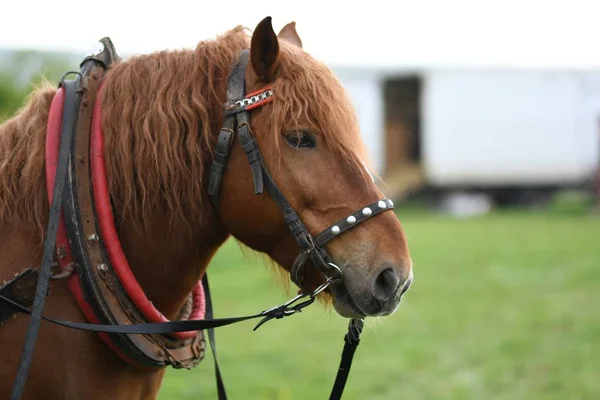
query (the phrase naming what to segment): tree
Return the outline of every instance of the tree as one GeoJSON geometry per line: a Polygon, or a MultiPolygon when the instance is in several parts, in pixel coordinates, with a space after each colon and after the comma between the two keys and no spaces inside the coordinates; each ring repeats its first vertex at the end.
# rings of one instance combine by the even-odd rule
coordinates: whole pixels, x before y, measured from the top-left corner
{"type": "Polygon", "coordinates": [[[27,94],[27,90],[25,88],[21,88],[15,85],[13,78],[5,73],[0,73],[0,122],[14,113],[22,104],[24,99],[27,94]]]}
{"type": "Polygon", "coordinates": [[[64,72],[74,69],[78,64],[80,57],[69,54],[58,54],[27,50],[11,52],[0,58],[0,121],[12,115],[22,105],[25,98],[34,88],[43,77],[57,84],[64,72]]]}

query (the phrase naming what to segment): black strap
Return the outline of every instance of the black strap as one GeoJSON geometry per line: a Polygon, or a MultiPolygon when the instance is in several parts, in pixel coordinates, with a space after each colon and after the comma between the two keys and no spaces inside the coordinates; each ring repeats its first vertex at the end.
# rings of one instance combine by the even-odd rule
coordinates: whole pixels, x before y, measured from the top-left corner
{"type": "MultiPolygon", "coordinates": [[[[32,284],[37,286],[38,274],[37,270],[29,268],[16,275],[13,279],[0,285],[0,295],[19,303],[27,307],[32,307],[35,294],[35,286],[33,286],[31,291],[27,290],[23,291],[24,286],[28,288],[32,284]]],[[[2,323],[15,315],[18,311],[9,305],[3,306],[2,302],[0,302],[0,327],[2,323]]]]}
{"type": "Polygon", "coordinates": [[[216,210],[218,207],[219,194],[223,175],[228,161],[229,153],[234,136],[234,123],[233,116],[225,120],[224,126],[221,130],[217,140],[213,163],[212,163],[209,177],[208,192],[211,202],[216,210]]]}
{"type": "MultiPolygon", "coordinates": [[[[193,320],[174,321],[150,323],[145,323],[125,325],[97,324],[84,323],[67,321],[41,315],[41,319],[57,325],[73,329],[98,332],[129,334],[165,334],[178,332],[197,331],[215,328],[262,317],[264,319],[279,319],[291,315],[289,308],[280,306],[254,315],[239,317],[234,317],[215,319],[193,320]]],[[[11,306],[17,311],[24,314],[32,315],[32,311],[13,301],[6,297],[0,295],[0,300],[11,306]]]]}
{"type": "MultiPolygon", "coordinates": [[[[164,334],[178,332],[197,331],[215,328],[252,319],[262,318],[253,330],[256,330],[265,323],[273,319],[280,319],[298,313],[315,301],[317,295],[334,282],[328,279],[327,281],[311,293],[301,293],[285,303],[255,314],[247,316],[215,319],[191,320],[145,323],[121,325],[81,323],[61,320],[44,316],[40,317],[51,323],[73,329],[99,332],[129,334],[164,334]]],[[[0,295],[0,300],[18,312],[28,315],[32,313],[29,309],[5,296],[0,295]]],[[[205,288],[208,282],[204,282],[205,288]]],[[[211,294],[207,292],[207,297],[211,294]]]]}
{"type": "MultiPolygon", "coordinates": [[[[262,313],[244,317],[213,319],[213,311],[209,285],[206,274],[202,281],[206,297],[206,320],[177,321],[128,325],[107,325],[80,323],[59,320],[43,316],[40,318],[49,322],[69,328],[89,331],[131,334],[145,334],[168,333],[207,329],[214,360],[215,375],[219,400],[227,400],[225,388],[217,358],[215,338],[213,328],[260,317],[264,317],[257,327],[264,322],[274,318],[279,319],[294,313],[295,307],[289,308],[282,306],[277,307],[262,313]]],[[[333,388],[329,400],[336,400],[341,398],[348,377],[355,352],[360,342],[359,338],[363,328],[363,319],[352,319],[349,324],[348,331],[344,338],[345,343],[333,388]]],[[[31,311],[19,304],[7,298],[0,295],[0,301],[4,302],[23,314],[32,315],[31,311]]],[[[301,304],[298,310],[312,303],[312,299],[301,304]]],[[[20,399],[13,396],[11,400],[20,399]]],[[[22,381],[26,381],[26,375],[22,381]]],[[[291,301],[285,304],[290,305],[291,301]]]]}
{"type": "Polygon", "coordinates": [[[75,128],[76,114],[78,107],[78,102],[75,94],[77,81],[62,81],[65,92],[64,109],[63,108],[61,139],[51,207],[48,222],[41,266],[38,272],[39,276],[29,324],[26,336],[21,358],[11,396],[11,400],[19,400],[22,395],[30,368],[41,321],[50,279],[52,262],[53,262],[58,225],[62,207],[62,202],[69,156],[69,152],[75,128]]]}
{"type": "MultiPolygon", "coordinates": [[[[216,342],[213,328],[209,328],[208,333],[211,350],[213,354],[214,365],[217,390],[219,400],[226,400],[227,397],[224,384],[217,359],[216,342]]],[[[211,320],[214,318],[212,301],[207,274],[205,273],[202,279],[202,284],[204,289],[205,295],[206,306],[205,319],[211,320]]]]}
{"type": "Polygon", "coordinates": [[[241,112],[237,117],[238,124],[237,129],[238,137],[242,146],[242,148],[246,154],[253,178],[254,194],[262,194],[264,185],[263,178],[263,164],[262,157],[258,148],[258,146],[251,132],[249,123],[248,112],[241,112]]]}
{"type": "MultiPolygon", "coordinates": [[[[230,148],[234,138],[234,130],[236,123],[236,115],[226,115],[223,128],[218,135],[213,162],[211,168],[209,178],[208,192],[213,207],[218,211],[218,203],[220,188],[223,176],[227,163],[230,148]]],[[[245,70],[249,57],[249,51],[246,50],[241,52],[240,56],[234,66],[228,79],[226,96],[229,103],[245,96],[245,70]]]]}
{"type": "Polygon", "coordinates": [[[347,333],[344,338],[345,343],[342,354],[340,363],[334,384],[330,396],[329,400],[337,400],[341,398],[348,377],[355,352],[360,342],[360,336],[365,322],[361,319],[352,319],[349,324],[347,333]]]}

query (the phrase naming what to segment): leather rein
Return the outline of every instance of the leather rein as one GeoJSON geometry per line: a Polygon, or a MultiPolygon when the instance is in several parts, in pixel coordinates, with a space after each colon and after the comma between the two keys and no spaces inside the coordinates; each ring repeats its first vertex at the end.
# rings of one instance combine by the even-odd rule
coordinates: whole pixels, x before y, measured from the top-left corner
{"type": "MultiPolygon", "coordinates": [[[[243,50],[228,79],[224,126],[218,136],[213,163],[210,172],[208,193],[217,213],[220,187],[231,147],[236,134],[248,158],[253,178],[255,194],[261,194],[265,187],[283,213],[286,222],[301,251],[291,269],[291,277],[295,284],[302,288],[304,263],[309,257],[327,279],[312,292],[302,292],[286,303],[249,316],[214,319],[207,275],[202,278],[206,311],[203,319],[150,322],[136,309],[133,315],[121,316],[123,306],[131,312],[132,304],[127,295],[117,297],[124,305],[106,304],[106,293],[101,293],[97,279],[89,269],[94,255],[107,257],[103,252],[90,248],[82,234],[85,229],[77,230],[77,223],[81,218],[77,192],[80,188],[73,186],[74,158],[78,161],[74,137],[81,131],[88,129],[92,111],[84,111],[88,103],[93,102],[100,83],[90,89],[90,75],[100,82],[104,72],[117,57],[109,38],[103,38],[103,51],[84,60],[75,80],[62,79],[60,86],[64,91],[63,115],[57,159],[56,174],[51,194],[51,203],[41,266],[38,271],[27,270],[7,284],[0,286],[0,318],[17,312],[31,316],[16,378],[14,382],[11,400],[19,400],[22,395],[29,371],[41,320],[74,329],[98,332],[108,345],[124,359],[135,365],[159,368],[165,365],[189,368],[195,366],[204,356],[204,338],[201,331],[207,330],[214,359],[218,398],[222,400],[227,398],[216,356],[214,328],[252,319],[260,319],[254,330],[269,320],[280,319],[298,312],[314,302],[318,294],[343,280],[343,271],[333,262],[324,245],[340,234],[384,211],[394,209],[390,199],[381,199],[338,221],[322,232],[313,237],[277,186],[265,165],[250,127],[250,111],[273,101],[273,92],[269,87],[246,95],[245,74],[249,52],[243,50]],[[89,314],[83,310],[90,324],[60,320],[42,315],[52,274],[57,240],[63,207],[70,218],[66,219],[67,231],[74,247],[76,287],[82,286],[95,300],[89,314]],[[37,276],[36,294],[25,300],[13,295],[19,279],[30,279],[37,276]],[[178,337],[177,333],[197,332],[197,334],[178,337]],[[157,345],[160,350],[158,358],[153,350],[157,345]],[[126,323],[118,323],[127,316],[126,323]]],[[[364,323],[363,319],[351,319],[344,339],[345,343],[337,375],[329,399],[341,398],[364,323]]],[[[108,259],[101,263],[94,270],[102,277],[113,270],[108,259]]],[[[87,242],[97,242],[105,248],[100,234],[96,237],[89,236],[87,242]]],[[[119,293],[120,282],[117,275],[110,280],[119,293]]]]}

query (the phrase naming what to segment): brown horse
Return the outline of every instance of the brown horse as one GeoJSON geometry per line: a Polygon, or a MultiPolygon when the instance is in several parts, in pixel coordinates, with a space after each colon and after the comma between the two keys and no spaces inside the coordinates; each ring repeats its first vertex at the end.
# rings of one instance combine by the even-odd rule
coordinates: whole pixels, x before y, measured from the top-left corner
{"type": "MultiPolygon", "coordinates": [[[[205,189],[217,135],[224,122],[223,108],[227,79],[235,57],[242,49],[250,49],[250,60],[245,75],[248,93],[269,85],[273,88],[273,101],[251,114],[250,126],[276,183],[313,235],[340,219],[382,197],[365,167],[367,161],[354,111],[344,91],[329,69],[306,53],[292,22],[275,35],[269,18],[264,19],[250,35],[240,26],[213,40],[203,41],[193,50],[166,51],[132,57],[114,64],[107,72],[101,97],[106,162],[110,194],[121,243],[133,272],[148,298],[167,318],[175,319],[216,251],[230,235],[256,251],[264,253],[284,269],[289,270],[299,250],[274,200],[266,193],[255,195],[247,159],[240,146],[234,146],[223,178],[218,211],[210,203],[205,189]]],[[[46,85],[33,92],[23,110],[0,126],[0,282],[28,267],[40,266],[49,208],[44,176],[44,148],[48,111],[56,89],[46,85]]],[[[119,359],[94,333],[66,329],[42,323],[24,399],[155,399],[165,370],[154,372],[141,371],[119,359]]],[[[328,292],[337,313],[348,318],[393,314],[412,279],[412,265],[404,232],[394,212],[382,213],[329,242],[325,248],[344,272],[344,280],[328,292]]],[[[0,326],[0,399],[8,398],[24,342],[29,317],[19,315],[0,326]]],[[[68,320],[86,321],[63,280],[52,282],[44,314],[68,320]]],[[[306,267],[306,289],[315,288],[324,279],[309,261],[306,267]]]]}

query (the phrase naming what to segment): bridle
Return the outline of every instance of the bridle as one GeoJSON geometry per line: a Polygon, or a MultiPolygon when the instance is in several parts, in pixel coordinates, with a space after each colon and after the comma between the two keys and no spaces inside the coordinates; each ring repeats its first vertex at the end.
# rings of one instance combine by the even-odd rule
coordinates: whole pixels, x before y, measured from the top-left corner
{"type": "MultiPolygon", "coordinates": [[[[248,63],[249,51],[243,50],[235,64],[227,85],[227,101],[224,112],[224,125],[218,136],[213,163],[210,171],[208,193],[213,206],[218,213],[219,193],[230,150],[236,134],[247,157],[252,173],[255,194],[261,194],[265,187],[284,215],[284,219],[301,250],[291,269],[291,278],[301,289],[304,278],[303,266],[308,258],[312,259],[315,265],[326,277],[325,281],[312,292],[302,292],[286,303],[249,316],[214,319],[207,275],[202,280],[206,298],[206,319],[180,321],[122,324],[83,323],[60,320],[42,315],[49,284],[57,231],[63,203],[63,191],[68,180],[69,152],[77,119],[77,107],[81,101],[81,94],[87,91],[85,70],[94,62],[108,67],[109,63],[102,57],[105,53],[84,60],[79,78],[73,81],[60,80],[66,91],[64,113],[67,122],[63,122],[57,167],[41,266],[37,272],[37,283],[31,309],[21,301],[6,295],[17,278],[7,285],[0,286],[0,310],[6,315],[17,312],[31,316],[21,359],[10,400],[17,400],[21,398],[31,363],[41,319],[69,328],[103,333],[148,335],[207,330],[214,358],[218,395],[220,400],[227,398],[216,356],[213,328],[253,319],[260,318],[255,330],[267,321],[295,314],[314,302],[318,295],[332,285],[343,281],[344,273],[332,260],[324,245],[337,236],[384,211],[394,209],[390,199],[381,199],[336,222],[325,230],[313,237],[277,186],[265,164],[250,128],[249,112],[274,100],[273,92],[270,87],[245,95],[245,73],[248,63]]],[[[345,344],[330,399],[341,398],[355,351],[359,343],[364,321],[360,319],[351,319],[344,339],[345,344]]],[[[26,278],[35,277],[32,271],[27,271],[26,278]]]]}
{"type": "Polygon", "coordinates": [[[314,237],[309,232],[298,214],[291,206],[274,181],[264,161],[250,127],[250,111],[273,101],[274,92],[270,86],[249,94],[245,95],[245,73],[249,57],[249,50],[243,50],[240,55],[228,80],[224,127],[220,131],[217,141],[214,159],[211,167],[208,192],[213,206],[218,210],[219,191],[231,148],[236,133],[242,147],[247,156],[252,174],[255,194],[261,194],[265,188],[284,215],[284,219],[291,233],[301,250],[291,268],[290,274],[293,282],[302,289],[304,279],[303,268],[307,259],[312,259],[315,265],[327,278],[328,286],[343,281],[343,271],[334,263],[324,245],[344,232],[385,211],[393,209],[393,201],[385,198],[368,205],[333,224],[314,237]]]}

